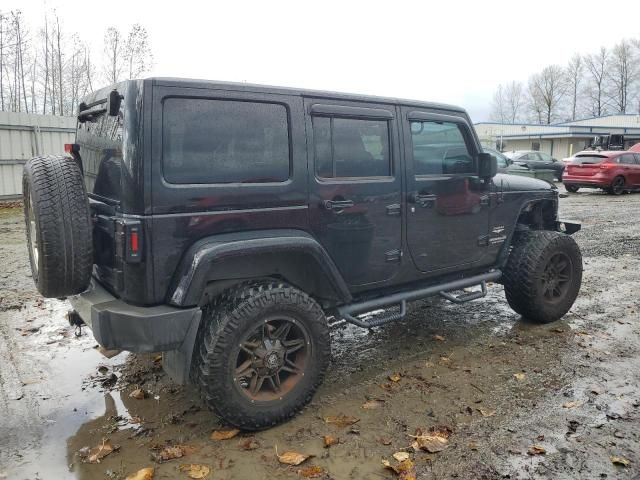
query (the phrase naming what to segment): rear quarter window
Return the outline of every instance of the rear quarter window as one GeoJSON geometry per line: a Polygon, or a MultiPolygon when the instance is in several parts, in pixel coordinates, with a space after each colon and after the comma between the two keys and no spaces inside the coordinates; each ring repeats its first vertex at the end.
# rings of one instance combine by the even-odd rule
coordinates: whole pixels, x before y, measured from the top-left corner
{"type": "Polygon", "coordinates": [[[280,104],[229,100],[170,97],[163,101],[162,154],[163,174],[166,182],[180,184],[255,183],[284,182],[290,178],[290,158],[288,113],[286,107],[280,104]]]}
{"type": "Polygon", "coordinates": [[[121,174],[123,155],[124,107],[123,105],[118,115],[114,117],[103,114],[93,121],[87,121],[83,123],[78,123],[75,142],[79,144],[83,167],[86,189],[90,192],[105,198],[117,201],[121,200],[121,174]]]}

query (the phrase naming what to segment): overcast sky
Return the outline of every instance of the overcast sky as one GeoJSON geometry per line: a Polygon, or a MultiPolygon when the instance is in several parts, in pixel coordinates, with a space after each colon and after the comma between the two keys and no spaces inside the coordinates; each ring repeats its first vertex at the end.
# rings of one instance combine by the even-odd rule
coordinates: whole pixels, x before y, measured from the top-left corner
{"type": "Polygon", "coordinates": [[[143,24],[149,32],[156,63],[150,75],[202,78],[383,95],[449,103],[466,107],[475,121],[487,120],[492,96],[497,84],[514,79],[525,81],[529,75],[552,63],[564,64],[574,52],[589,53],[603,45],[609,47],[624,37],[640,38],[640,1],[516,1],[452,1],[428,2],[324,0],[314,2],[265,0],[259,1],[141,1],[129,0],[85,1],[1,0],[0,9],[21,8],[31,25],[39,26],[46,10],[56,8],[67,31],[77,32],[92,44],[96,64],[101,54],[104,30],[113,24],[125,32],[135,22],[143,24]]]}

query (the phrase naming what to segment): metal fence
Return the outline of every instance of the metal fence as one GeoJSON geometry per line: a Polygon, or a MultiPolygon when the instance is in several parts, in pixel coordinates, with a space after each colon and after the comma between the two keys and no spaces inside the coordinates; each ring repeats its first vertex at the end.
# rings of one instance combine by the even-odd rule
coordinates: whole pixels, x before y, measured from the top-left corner
{"type": "Polygon", "coordinates": [[[75,117],[65,117],[8,112],[0,112],[0,200],[7,200],[19,198],[22,193],[22,170],[25,163],[33,156],[64,153],[64,144],[73,142],[76,123],[75,117]]]}

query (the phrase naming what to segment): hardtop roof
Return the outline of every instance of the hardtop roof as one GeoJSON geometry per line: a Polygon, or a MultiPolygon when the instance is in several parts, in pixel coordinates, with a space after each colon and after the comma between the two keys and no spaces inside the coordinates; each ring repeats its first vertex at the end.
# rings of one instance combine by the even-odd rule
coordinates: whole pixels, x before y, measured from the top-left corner
{"type": "Polygon", "coordinates": [[[370,95],[352,94],[348,93],[295,88],[263,85],[238,82],[230,82],[211,80],[192,79],[168,77],[151,77],[144,80],[151,81],[154,85],[165,86],[178,86],[188,88],[221,88],[231,90],[301,96],[315,98],[320,98],[391,104],[396,104],[449,111],[466,114],[466,111],[462,108],[451,105],[431,102],[370,95]]]}

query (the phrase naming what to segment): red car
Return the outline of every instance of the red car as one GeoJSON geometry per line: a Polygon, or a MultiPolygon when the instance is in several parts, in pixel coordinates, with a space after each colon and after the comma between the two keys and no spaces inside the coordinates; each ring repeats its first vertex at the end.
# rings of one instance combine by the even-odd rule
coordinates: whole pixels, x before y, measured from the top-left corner
{"type": "Polygon", "coordinates": [[[601,188],[614,195],[619,195],[626,191],[640,190],[640,154],[626,151],[586,151],[576,154],[563,173],[562,181],[567,191],[575,193],[580,187],[601,188]]]}

